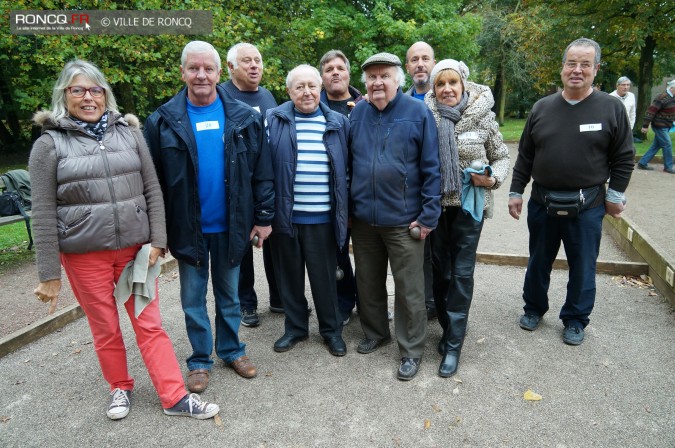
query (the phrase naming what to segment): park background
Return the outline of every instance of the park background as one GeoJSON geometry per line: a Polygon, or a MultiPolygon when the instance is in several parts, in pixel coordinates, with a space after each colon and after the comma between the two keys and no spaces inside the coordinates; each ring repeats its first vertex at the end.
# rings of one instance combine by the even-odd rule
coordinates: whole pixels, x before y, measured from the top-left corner
{"type": "MultiPolygon", "coordinates": [[[[638,113],[634,131],[639,131],[645,111],[654,96],[665,89],[665,80],[675,75],[675,1],[613,0],[548,1],[536,0],[437,0],[415,1],[389,0],[282,0],[212,1],[156,0],[126,1],[103,0],[59,1],[0,0],[0,172],[26,167],[30,147],[40,131],[31,125],[31,117],[37,110],[50,108],[51,93],[54,81],[66,62],[78,57],[94,62],[102,69],[111,84],[121,111],[138,115],[142,121],[183,87],[179,69],[182,47],[194,39],[210,41],[221,54],[223,69],[222,81],[227,81],[226,54],[230,46],[241,41],[255,44],[263,54],[264,66],[262,85],[271,91],[279,103],[286,101],[285,78],[289,70],[301,63],[317,65],[322,54],[331,49],[341,49],[351,61],[352,83],[362,90],[360,64],[375,52],[388,51],[404,60],[407,47],[421,39],[434,47],[436,59],[452,58],[465,61],[471,70],[470,80],[490,86],[494,93],[496,114],[506,140],[518,141],[528,112],[536,100],[559,89],[562,52],[570,41],[581,36],[595,39],[602,47],[602,65],[595,81],[605,93],[613,91],[619,75],[632,79],[638,113]],[[11,35],[8,20],[11,10],[207,10],[213,13],[212,35],[11,35]]],[[[25,230],[20,223],[4,227],[0,235],[0,272],[16,264],[32,260],[33,253],[26,250],[25,230]]],[[[636,144],[637,154],[643,153],[651,142],[636,144]]]]}

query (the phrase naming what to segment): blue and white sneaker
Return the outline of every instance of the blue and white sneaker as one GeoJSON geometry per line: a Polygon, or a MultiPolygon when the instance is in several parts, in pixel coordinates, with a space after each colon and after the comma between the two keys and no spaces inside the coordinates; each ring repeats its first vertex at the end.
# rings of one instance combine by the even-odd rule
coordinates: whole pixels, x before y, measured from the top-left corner
{"type": "Polygon", "coordinates": [[[117,388],[110,392],[110,397],[107,410],[107,417],[113,420],[121,419],[127,416],[130,410],[131,402],[131,398],[132,390],[124,390],[117,388]]]}
{"type": "Polygon", "coordinates": [[[215,404],[202,401],[199,395],[194,393],[192,393],[187,395],[171,408],[164,409],[164,414],[172,416],[182,416],[191,417],[197,419],[208,419],[214,417],[219,411],[219,406],[215,404]]]}

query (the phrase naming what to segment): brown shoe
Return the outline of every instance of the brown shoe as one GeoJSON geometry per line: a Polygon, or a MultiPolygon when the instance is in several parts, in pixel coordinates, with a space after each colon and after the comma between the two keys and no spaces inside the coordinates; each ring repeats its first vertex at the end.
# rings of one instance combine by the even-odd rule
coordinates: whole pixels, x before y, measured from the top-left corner
{"type": "Polygon", "coordinates": [[[248,356],[241,356],[235,360],[230,363],[229,366],[234,369],[236,373],[245,378],[253,378],[257,376],[257,370],[248,356]]]}
{"type": "Polygon", "coordinates": [[[188,391],[195,393],[201,393],[207,388],[209,379],[209,369],[197,369],[191,370],[188,374],[188,391]]]}

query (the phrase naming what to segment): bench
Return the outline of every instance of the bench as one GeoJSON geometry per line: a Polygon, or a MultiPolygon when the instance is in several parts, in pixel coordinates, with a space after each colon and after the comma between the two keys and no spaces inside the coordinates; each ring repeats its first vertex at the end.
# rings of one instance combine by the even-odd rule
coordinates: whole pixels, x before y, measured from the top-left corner
{"type": "MultiPolygon", "coordinates": [[[[15,224],[13,223],[21,222],[25,222],[25,221],[22,215],[14,215],[10,216],[0,217],[0,227],[6,225],[15,224]]],[[[30,218],[31,214],[31,211],[26,211],[27,214],[30,218]]]]}

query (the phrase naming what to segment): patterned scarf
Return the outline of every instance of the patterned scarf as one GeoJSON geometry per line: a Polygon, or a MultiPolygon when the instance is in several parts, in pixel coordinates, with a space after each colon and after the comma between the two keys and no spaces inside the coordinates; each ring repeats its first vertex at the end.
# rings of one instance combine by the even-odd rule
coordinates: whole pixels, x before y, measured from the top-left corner
{"type": "Polygon", "coordinates": [[[462,178],[459,171],[458,160],[458,150],[455,135],[455,127],[467,105],[468,101],[468,95],[466,91],[462,94],[461,101],[455,106],[451,107],[440,103],[436,97],[436,105],[440,118],[438,125],[439,151],[440,164],[441,168],[441,191],[445,196],[451,192],[461,192],[462,178]]]}
{"type": "Polygon", "coordinates": [[[97,123],[91,123],[82,121],[70,115],[70,117],[75,123],[81,127],[90,135],[97,139],[98,142],[102,141],[103,136],[107,127],[108,121],[108,112],[106,111],[101,117],[97,123]]]}

